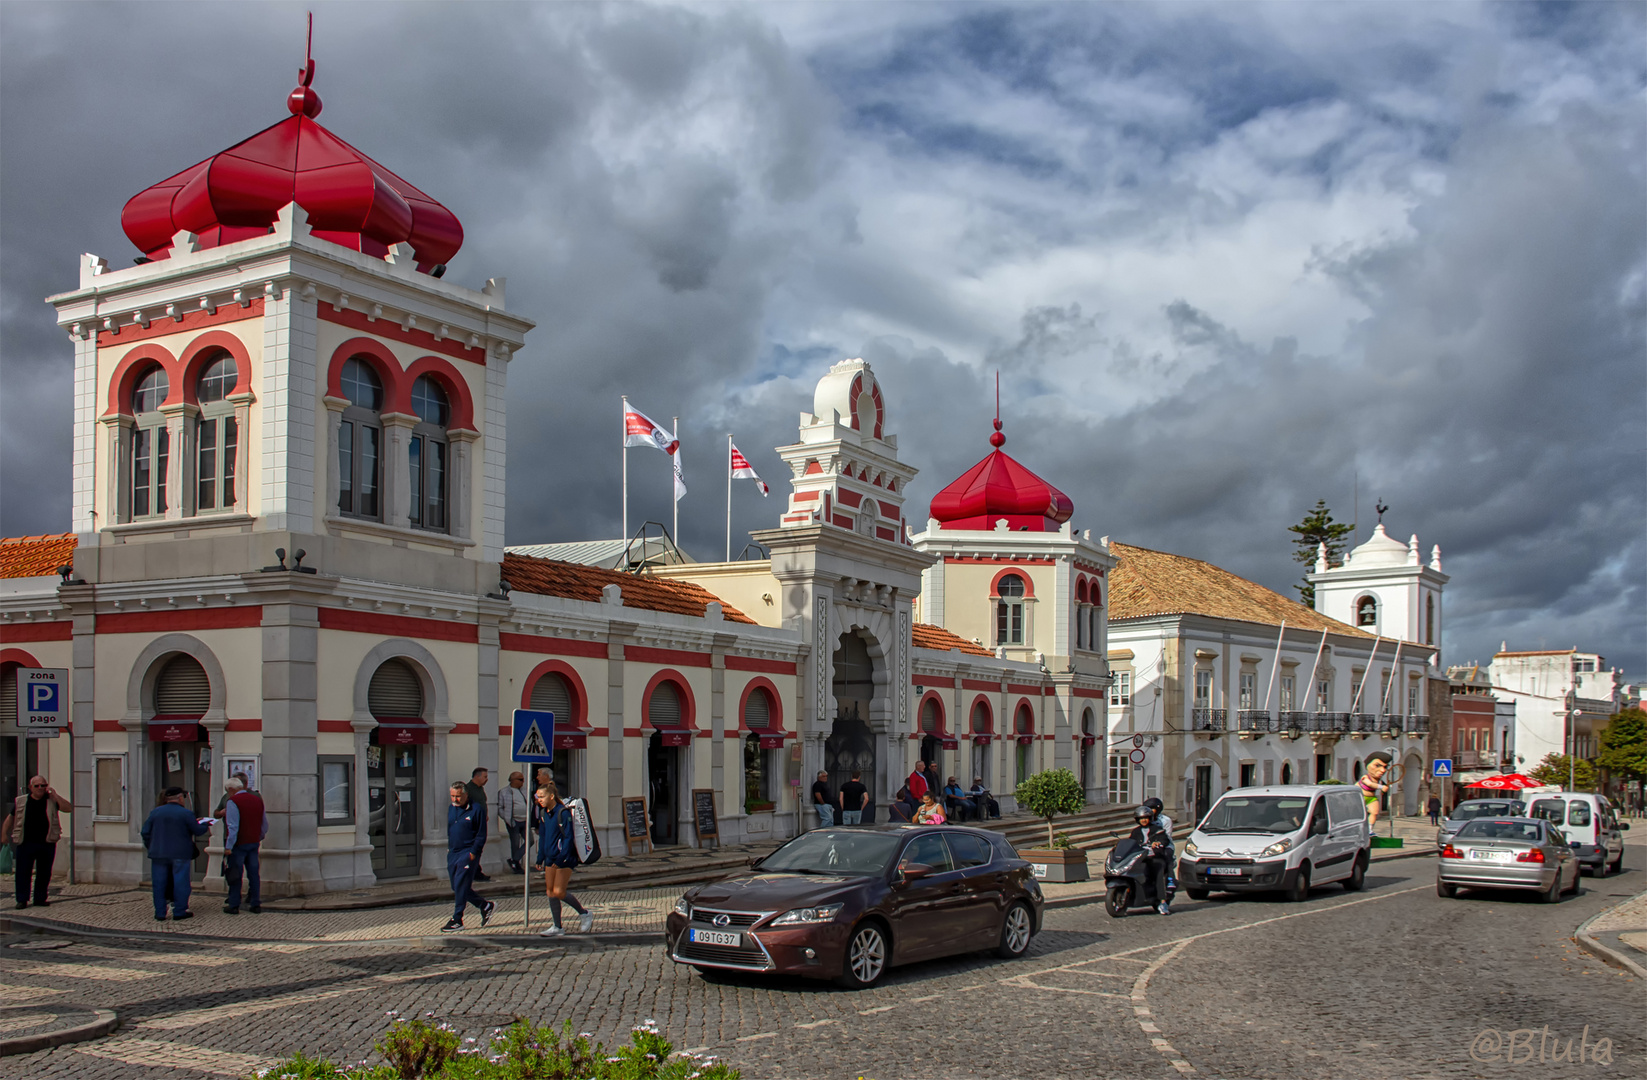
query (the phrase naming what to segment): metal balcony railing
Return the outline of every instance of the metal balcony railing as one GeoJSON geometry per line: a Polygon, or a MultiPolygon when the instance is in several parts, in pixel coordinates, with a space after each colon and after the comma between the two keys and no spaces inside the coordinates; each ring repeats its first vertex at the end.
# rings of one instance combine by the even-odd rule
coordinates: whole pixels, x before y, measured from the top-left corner
{"type": "Polygon", "coordinates": [[[1197,707],[1191,710],[1191,722],[1192,730],[1198,732],[1225,732],[1228,728],[1228,709],[1201,708],[1197,707]]]}
{"type": "Polygon", "coordinates": [[[1378,714],[1366,713],[1353,713],[1348,715],[1347,732],[1354,735],[1371,735],[1380,730],[1380,718],[1378,714]]]}
{"type": "Polygon", "coordinates": [[[1283,732],[1297,731],[1301,733],[1308,733],[1313,731],[1311,714],[1302,711],[1290,710],[1279,713],[1279,725],[1283,732]]]}
{"type": "Polygon", "coordinates": [[[1405,728],[1406,718],[1400,714],[1383,714],[1380,721],[1379,728],[1380,732],[1392,732],[1398,734],[1402,733],[1405,728]]]}
{"type": "Polygon", "coordinates": [[[1242,734],[1267,734],[1272,730],[1275,722],[1269,710],[1253,710],[1247,709],[1238,711],[1237,715],[1238,729],[1242,734]]]}
{"type": "MultiPolygon", "coordinates": [[[[1430,731],[1430,719],[1428,715],[1414,715],[1406,718],[1406,732],[1410,735],[1427,735],[1430,731]]],[[[1496,752],[1485,752],[1493,758],[1496,765],[1496,752]]]]}
{"type": "Polygon", "coordinates": [[[1310,732],[1318,734],[1343,734],[1349,729],[1349,714],[1337,712],[1316,712],[1308,714],[1309,720],[1306,726],[1310,732]]]}

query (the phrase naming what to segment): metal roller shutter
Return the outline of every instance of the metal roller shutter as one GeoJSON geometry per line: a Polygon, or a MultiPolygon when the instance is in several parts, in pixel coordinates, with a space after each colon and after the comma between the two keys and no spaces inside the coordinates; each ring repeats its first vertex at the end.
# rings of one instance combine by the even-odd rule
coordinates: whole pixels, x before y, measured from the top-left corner
{"type": "Polygon", "coordinates": [[[765,688],[757,687],[751,690],[745,702],[745,726],[752,730],[767,729],[770,725],[770,701],[765,688]]]}
{"type": "Polygon", "coordinates": [[[553,712],[557,728],[574,726],[576,722],[569,685],[563,676],[554,672],[547,672],[533,686],[530,701],[530,709],[538,711],[553,712]]]}
{"type": "Polygon", "coordinates": [[[660,682],[654,689],[647,704],[647,717],[653,728],[678,728],[681,724],[681,705],[678,688],[671,682],[660,682]]]}
{"type": "Polygon", "coordinates": [[[4,724],[14,729],[18,719],[17,666],[12,666],[0,671],[0,724],[4,724]]]}
{"type": "Polygon", "coordinates": [[[423,695],[421,685],[415,673],[409,665],[399,659],[391,659],[383,663],[374,673],[369,684],[368,701],[369,710],[376,720],[420,718],[423,710],[423,695]]]}
{"type": "Polygon", "coordinates": [[[155,683],[155,710],[157,715],[198,718],[204,716],[209,706],[210,698],[210,685],[204,669],[196,659],[187,655],[177,655],[166,663],[155,683]]]}

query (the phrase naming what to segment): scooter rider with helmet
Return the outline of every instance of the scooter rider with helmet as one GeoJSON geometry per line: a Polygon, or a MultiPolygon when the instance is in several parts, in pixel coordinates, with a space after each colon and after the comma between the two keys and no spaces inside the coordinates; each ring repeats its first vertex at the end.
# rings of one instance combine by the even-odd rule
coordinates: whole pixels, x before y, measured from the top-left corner
{"type": "Polygon", "coordinates": [[[1169,887],[1175,889],[1177,884],[1175,875],[1176,863],[1175,843],[1172,837],[1173,825],[1172,819],[1164,813],[1164,803],[1157,796],[1146,799],[1143,805],[1151,810],[1154,822],[1166,834],[1167,840],[1166,854],[1167,860],[1167,875],[1169,887]]]}
{"type": "Polygon", "coordinates": [[[1151,808],[1146,805],[1139,805],[1134,816],[1136,827],[1127,835],[1147,853],[1145,859],[1154,882],[1155,893],[1158,900],[1157,911],[1162,915],[1170,915],[1167,851],[1170,847],[1170,837],[1162,831],[1151,808]]]}

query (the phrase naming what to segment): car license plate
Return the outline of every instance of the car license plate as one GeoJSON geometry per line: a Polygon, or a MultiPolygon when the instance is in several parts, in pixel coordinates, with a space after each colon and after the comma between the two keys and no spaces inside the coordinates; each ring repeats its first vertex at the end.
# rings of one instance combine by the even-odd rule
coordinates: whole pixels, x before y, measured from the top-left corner
{"type": "Polygon", "coordinates": [[[1470,858],[1476,860],[1498,862],[1508,862],[1513,861],[1513,853],[1501,851],[1493,851],[1471,850],[1470,858]]]}
{"type": "Polygon", "coordinates": [[[691,932],[691,940],[695,943],[732,947],[738,947],[741,943],[741,933],[694,929],[691,932]]]}
{"type": "Polygon", "coordinates": [[[1243,872],[1241,867],[1227,866],[1211,866],[1206,868],[1207,875],[1230,876],[1238,876],[1243,872]]]}

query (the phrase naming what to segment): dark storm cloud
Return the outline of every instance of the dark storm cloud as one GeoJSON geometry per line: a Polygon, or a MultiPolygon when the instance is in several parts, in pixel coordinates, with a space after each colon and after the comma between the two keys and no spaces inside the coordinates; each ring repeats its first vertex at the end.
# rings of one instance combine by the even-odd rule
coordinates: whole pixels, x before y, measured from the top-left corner
{"type": "MultiPolygon", "coordinates": [[[[1289,593],[1296,576],[1284,529],[1322,496],[1347,520],[1353,484],[1392,503],[1391,534],[1444,547],[1450,659],[1483,658],[1500,642],[1596,647],[1639,677],[1647,666],[1647,426],[1642,10],[1639,6],[1189,5],[651,7],[361,4],[317,7],[316,55],[327,126],[452,207],[467,232],[451,276],[468,285],[507,275],[510,307],[540,322],[510,369],[510,542],[616,535],[619,515],[618,396],[665,423],[679,413],[690,496],[681,505],[683,542],[698,558],[718,557],[723,541],[725,432],[776,490],[733,489],[735,536],[775,523],[786,487],[777,457],[829,362],[863,354],[881,375],[903,456],[922,470],[906,506],[917,524],[935,490],[984,455],[999,368],[1009,452],[1072,495],[1081,528],[1209,559],[1289,593]]],[[[70,347],[39,298],[73,286],[79,251],[131,258],[117,215],[130,195],[280,119],[302,47],[300,6],[70,5],[0,6],[0,529],[10,536],[67,526],[70,347]]],[[[668,520],[670,480],[663,454],[631,452],[632,520],[668,520]]]]}

